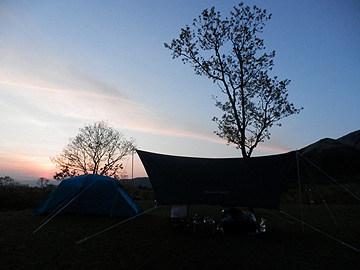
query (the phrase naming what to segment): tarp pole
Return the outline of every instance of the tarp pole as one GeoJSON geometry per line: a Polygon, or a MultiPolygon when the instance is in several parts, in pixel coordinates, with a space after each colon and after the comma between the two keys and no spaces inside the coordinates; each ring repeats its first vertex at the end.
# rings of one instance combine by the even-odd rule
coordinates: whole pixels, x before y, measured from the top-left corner
{"type": "Polygon", "coordinates": [[[302,231],[304,232],[304,224],[303,224],[304,219],[302,203],[302,194],[301,190],[300,173],[299,166],[298,155],[298,151],[296,151],[296,157],[297,171],[297,175],[299,190],[299,199],[301,215],[302,225],[303,223],[302,227],[302,231]]]}
{"type": "MultiPolygon", "coordinates": [[[[330,209],[325,199],[322,195],[315,182],[312,176],[305,163],[303,159],[301,159],[301,160],[306,169],[306,170],[312,181],[318,193],[321,198],[323,203],[324,203],[326,208],[334,222],[335,225],[338,225],[335,218],[330,209]]],[[[299,157],[301,158],[301,156],[299,157]]]]}
{"type": "Polygon", "coordinates": [[[303,155],[302,155],[299,153],[300,156],[306,160],[317,169],[328,177],[337,184],[341,187],[351,195],[355,198],[360,201],[360,198],[355,195],[355,194],[350,191],[345,187],[342,185],[337,181],[325,172],[315,164],[312,162],[307,158],[303,155]]]}

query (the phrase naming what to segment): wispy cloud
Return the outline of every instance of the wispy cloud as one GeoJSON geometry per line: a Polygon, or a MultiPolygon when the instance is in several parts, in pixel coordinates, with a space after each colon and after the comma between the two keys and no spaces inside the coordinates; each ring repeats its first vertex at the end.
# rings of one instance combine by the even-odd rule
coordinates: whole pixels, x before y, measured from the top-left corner
{"type": "MultiPolygon", "coordinates": [[[[104,87],[102,83],[94,80],[95,82],[92,90],[57,88],[53,85],[50,86],[21,83],[16,83],[0,81],[0,84],[10,86],[20,90],[15,91],[19,98],[25,99],[34,106],[49,114],[56,114],[63,117],[82,119],[86,122],[98,120],[106,119],[120,127],[140,132],[170,136],[192,138],[220,144],[224,144],[226,142],[212,134],[208,134],[200,130],[183,128],[171,125],[172,121],[166,115],[132,99],[117,91],[115,87],[104,87]]],[[[281,152],[286,152],[285,148],[263,145],[259,145],[258,150],[262,152],[276,153],[281,152]]],[[[36,119],[30,119],[30,121],[38,125],[46,125],[36,119]]]]}
{"type": "MultiPolygon", "coordinates": [[[[187,130],[171,124],[170,117],[164,112],[132,99],[128,94],[132,89],[121,90],[119,86],[115,87],[100,80],[91,75],[60,62],[51,66],[52,71],[47,70],[44,76],[41,70],[31,72],[30,76],[20,70],[10,70],[3,66],[0,78],[0,84],[2,89],[18,99],[23,101],[40,110],[47,114],[58,115],[64,117],[80,119],[87,121],[105,119],[125,128],[147,133],[159,134],[171,136],[184,137],[190,137],[217,142],[216,138],[192,131],[187,130]]],[[[49,62],[43,64],[49,67],[49,62]]]]}
{"type": "MultiPolygon", "coordinates": [[[[10,97],[8,102],[3,99],[13,115],[7,123],[12,126],[8,128],[9,132],[17,132],[17,136],[23,136],[18,140],[22,142],[29,141],[34,144],[55,144],[42,137],[41,132],[46,136],[52,136],[51,133],[59,131],[65,126],[61,124],[65,122],[67,126],[72,123],[89,123],[101,120],[108,120],[110,124],[125,130],[131,130],[145,134],[153,134],[161,136],[188,138],[218,144],[226,144],[212,133],[205,130],[193,122],[191,118],[180,121],[174,121],[176,117],[161,109],[139,101],[135,98],[137,90],[125,79],[115,84],[108,82],[97,73],[93,74],[89,69],[74,61],[70,63],[67,58],[47,51],[43,52],[39,51],[36,43],[24,49],[6,47],[0,54],[4,56],[0,66],[0,96],[10,97]],[[32,133],[21,134],[21,128],[14,128],[15,124],[27,129],[33,129],[32,133]],[[51,131],[47,130],[51,127],[51,131]]],[[[32,154],[37,158],[31,158],[19,155],[14,157],[9,163],[16,164],[21,163],[23,169],[37,171],[32,173],[41,176],[39,172],[41,167],[53,172],[55,167],[50,161],[49,156],[56,154],[52,148],[46,153],[36,155],[31,147],[32,154]]],[[[64,133],[65,140],[75,134],[64,133]]],[[[17,170],[14,164],[11,169],[17,170]]],[[[278,148],[273,150],[278,153],[278,148]]],[[[267,152],[274,149],[266,149],[267,152]]],[[[4,154],[0,159],[4,160],[4,154]]]]}
{"type": "Polygon", "coordinates": [[[2,5],[0,3],[0,15],[10,22],[11,23],[16,25],[19,26],[23,27],[24,26],[22,22],[7,9],[2,5]]]}
{"type": "Polygon", "coordinates": [[[35,178],[44,177],[51,179],[56,167],[52,164],[47,156],[37,155],[33,152],[26,155],[18,153],[14,153],[7,151],[0,151],[0,176],[10,176],[16,178],[20,177],[21,179],[25,175],[29,177],[35,178]]]}

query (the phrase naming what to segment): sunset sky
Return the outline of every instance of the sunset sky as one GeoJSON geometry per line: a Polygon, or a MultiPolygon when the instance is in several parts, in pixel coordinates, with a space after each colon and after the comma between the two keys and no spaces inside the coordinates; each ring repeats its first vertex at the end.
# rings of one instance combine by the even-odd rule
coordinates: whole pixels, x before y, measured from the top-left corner
{"type": "MultiPolygon", "coordinates": [[[[220,95],[217,85],[206,78],[195,75],[190,65],[185,65],[178,59],[172,59],[170,51],[164,48],[163,43],[178,37],[181,28],[188,24],[206,8],[216,7],[225,16],[239,1],[182,0],[96,1],[6,0],[0,2],[0,120],[1,124],[0,141],[0,176],[9,176],[17,180],[32,180],[41,177],[51,178],[56,170],[49,158],[60,153],[71,137],[75,137],[84,125],[104,120],[128,138],[133,137],[140,149],[166,154],[205,157],[240,157],[240,152],[233,146],[228,146],[213,133],[217,126],[211,119],[222,114],[214,105],[213,95],[220,95]]],[[[327,0],[259,1],[245,1],[246,5],[255,5],[266,10],[274,16],[267,24],[262,35],[268,51],[276,50],[274,74],[281,79],[291,79],[289,100],[297,107],[304,107],[303,111],[282,121],[282,127],[273,127],[271,140],[259,145],[254,155],[267,155],[281,153],[301,148],[326,137],[335,139],[360,128],[360,0],[327,0]]],[[[147,175],[137,157],[135,157],[134,177],[147,175]]],[[[124,161],[130,176],[131,158],[124,161]]]]}

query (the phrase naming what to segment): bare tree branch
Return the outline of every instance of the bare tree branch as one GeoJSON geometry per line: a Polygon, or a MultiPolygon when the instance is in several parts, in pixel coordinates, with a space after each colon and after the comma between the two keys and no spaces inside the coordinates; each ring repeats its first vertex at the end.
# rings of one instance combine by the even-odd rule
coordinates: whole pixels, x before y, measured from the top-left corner
{"type": "Polygon", "coordinates": [[[135,149],[135,142],[133,139],[127,140],[121,133],[110,127],[107,122],[101,121],[80,129],[80,133],[74,138],[70,138],[70,141],[60,155],[51,158],[51,160],[61,171],[55,174],[54,179],[60,180],[83,174],[98,174],[113,177],[119,179],[123,168],[121,161],[124,157],[132,153],[135,149]]]}

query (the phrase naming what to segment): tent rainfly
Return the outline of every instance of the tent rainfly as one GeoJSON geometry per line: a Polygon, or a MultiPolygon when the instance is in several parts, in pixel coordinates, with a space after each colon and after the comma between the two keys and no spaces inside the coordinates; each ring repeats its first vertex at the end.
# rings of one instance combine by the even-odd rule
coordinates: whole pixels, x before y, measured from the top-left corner
{"type": "Polygon", "coordinates": [[[206,205],[218,205],[226,207],[249,207],[269,209],[279,209],[280,198],[284,181],[289,169],[290,165],[295,159],[295,151],[284,154],[260,157],[253,157],[248,159],[240,158],[222,158],[224,159],[182,157],[158,154],[144,151],[137,150],[155,192],[156,198],[159,205],[179,205],[183,204],[206,205]]]}
{"type": "Polygon", "coordinates": [[[123,216],[134,216],[142,212],[141,208],[135,203],[125,191],[120,183],[115,179],[104,176],[92,174],[87,175],[83,175],[63,180],[53,192],[32,212],[30,214],[35,215],[61,213],[100,215],[123,216]]]}

